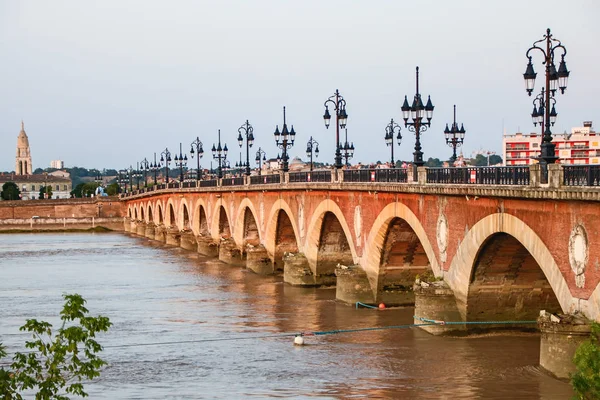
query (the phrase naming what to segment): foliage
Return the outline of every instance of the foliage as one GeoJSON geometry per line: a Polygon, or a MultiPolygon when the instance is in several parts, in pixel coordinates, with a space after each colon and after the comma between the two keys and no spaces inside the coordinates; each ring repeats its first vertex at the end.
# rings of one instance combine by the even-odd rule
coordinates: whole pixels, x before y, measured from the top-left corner
{"type": "Polygon", "coordinates": [[[39,199],[51,199],[53,193],[51,184],[46,186],[41,186],[40,188],[39,195],[39,199]]]}
{"type": "Polygon", "coordinates": [[[119,185],[115,182],[110,184],[106,187],[106,194],[110,196],[112,196],[116,195],[120,193],[120,189],[119,185]]]}
{"type": "Polygon", "coordinates": [[[501,156],[497,155],[490,155],[489,160],[490,165],[495,165],[502,164],[503,161],[501,156]]]}
{"type": "Polygon", "coordinates": [[[441,167],[443,163],[442,162],[442,161],[437,158],[432,158],[430,157],[425,164],[428,167],[441,167]]]}
{"type": "Polygon", "coordinates": [[[78,184],[77,184],[71,192],[70,191],[71,196],[79,198],[83,197],[82,196],[82,192],[84,184],[85,183],[80,183],[78,184]]]}
{"type": "Polygon", "coordinates": [[[0,193],[0,198],[3,200],[19,200],[21,199],[20,195],[20,191],[18,187],[18,185],[13,182],[7,182],[2,185],[2,190],[0,193]]]}
{"type": "MultiPolygon", "coordinates": [[[[22,391],[37,390],[35,399],[49,399],[64,400],[69,398],[64,395],[69,394],[83,397],[87,396],[81,380],[90,380],[100,375],[100,368],[107,363],[96,355],[103,349],[95,339],[97,333],[107,331],[112,324],[107,317],[101,316],[94,317],[88,316],[88,310],[84,305],[86,301],[78,294],[71,295],[63,295],[65,302],[61,315],[62,325],[54,336],[51,323],[31,319],[27,320],[20,330],[32,333],[32,340],[26,342],[26,346],[31,352],[16,353],[8,370],[0,367],[0,398],[7,400],[22,400],[22,391]]],[[[0,345],[0,359],[7,355],[0,345]]]]}
{"type": "Polygon", "coordinates": [[[83,185],[82,190],[82,196],[85,197],[89,197],[94,194],[96,189],[99,185],[98,183],[94,182],[88,182],[83,185]]]}
{"type": "Polygon", "coordinates": [[[571,377],[571,382],[576,394],[575,399],[582,400],[600,399],[600,323],[592,322],[590,339],[582,343],[576,351],[573,361],[577,370],[571,377]]]}

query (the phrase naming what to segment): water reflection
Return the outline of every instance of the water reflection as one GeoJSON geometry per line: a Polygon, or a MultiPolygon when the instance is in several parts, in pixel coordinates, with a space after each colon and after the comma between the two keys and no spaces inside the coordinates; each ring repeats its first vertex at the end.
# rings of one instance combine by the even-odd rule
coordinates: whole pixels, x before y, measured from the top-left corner
{"type": "Polygon", "coordinates": [[[85,297],[92,312],[107,314],[115,324],[109,334],[101,338],[106,347],[104,355],[110,364],[98,381],[88,386],[92,399],[126,399],[279,397],[436,399],[499,398],[547,399],[571,397],[569,386],[543,375],[537,368],[540,339],[536,336],[492,336],[477,338],[438,338],[419,330],[397,329],[308,337],[306,347],[294,347],[291,336],[267,339],[244,339],[265,335],[412,324],[413,309],[409,308],[380,311],[354,308],[335,301],[335,289],[305,289],[283,284],[279,276],[266,277],[189,252],[140,239],[114,234],[92,235],[4,235],[0,248],[0,273],[3,278],[0,294],[0,338],[13,350],[24,339],[17,330],[27,317],[54,318],[62,303],[60,293],[77,291],[85,297]],[[119,346],[165,342],[173,344],[124,347],[119,346]]]}

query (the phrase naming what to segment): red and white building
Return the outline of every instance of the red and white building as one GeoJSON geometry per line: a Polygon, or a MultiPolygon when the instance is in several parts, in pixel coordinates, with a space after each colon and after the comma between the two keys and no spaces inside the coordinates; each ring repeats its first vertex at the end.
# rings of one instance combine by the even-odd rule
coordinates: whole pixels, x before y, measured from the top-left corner
{"type": "MultiPolygon", "coordinates": [[[[559,159],[558,162],[564,164],[600,164],[600,133],[596,133],[593,129],[592,125],[592,121],[584,121],[583,127],[576,127],[571,129],[571,133],[553,134],[553,141],[556,145],[556,155],[559,159]]],[[[522,134],[524,133],[516,133],[503,136],[503,160],[505,165],[527,165],[539,162],[533,158],[540,156],[540,147],[542,139],[542,135],[538,133],[522,134]]]]}

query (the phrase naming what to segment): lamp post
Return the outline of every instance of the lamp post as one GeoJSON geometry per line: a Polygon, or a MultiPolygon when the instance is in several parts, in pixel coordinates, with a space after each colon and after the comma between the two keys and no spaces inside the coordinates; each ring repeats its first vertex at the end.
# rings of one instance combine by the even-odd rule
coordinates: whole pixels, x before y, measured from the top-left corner
{"type": "Polygon", "coordinates": [[[419,90],[419,68],[417,65],[416,70],[416,93],[413,99],[412,106],[408,106],[407,95],[401,108],[405,125],[411,132],[414,132],[416,137],[414,157],[414,165],[413,180],[418,182],[417,168],[424,165],[423,157],[423,153],[421,150],[420,137],[421,133],[426,131],[430,126],[434,108],[429,95],[427,103],[424,107],[419,90]],[[413,120],[408,123],[409,118],[413,120]],[[422,120],[426,118],[426,123],[422,120]]]}
{"type": "Polygon", "coordinates": [[[101,186],[103,180],[102,175],[102,173],[98,170],[96,175],[95,176],[94,181],[99,185],[97,186],[101,186]]]}
{"type": "Polygon", "coordinates": [[[353,158],[354,152],[354,148],[355,150],[353,143],[349,143],[347,139],[347,129],[345,129],[345,141],[343,145],[340,145],[342,156],[345,160],[344,166],[349,166],[349,159],[353,158]]]}
{"type": "Polygon", "coordinates": [[[180,183],[183,183],[184,179],[184,168],[187,164],[188,159],[186,154],[185,156],[182,152],[182,144],[180,141],[180,151],[179,155],[176,154],[174,159],[175,165],[176,166],[180,169],[180,183]]]}
{"type": "Polygon", "coordinates": [[[203,144],[197,136],[196,140],[191,143],[191,147],[190,154],[192,159],[196,153],[197,155],[197,167],[196,180],[197,182],[201,179],[200,160],[203,156],[204,153],[203,148],[203,144]]]}
{"type": "Polygon", "coordinates": [[[249,152],[249,148],[252,147],[254,139],[253,132],[253,127],[250,125],[248,119],[238,130],[238,143],[241,149],[244,141],[244,137],[245,135],[246,143],[246,158],[245,171],[245,175],[249,176],[250,174],[249,152]],[[244,136],[241,136],[243,132],[244,136]]]}
{"type": "Polygon", "coordinates": [[[160,167],[165,166],[166,170],[166,184],[170,183],[169,182],[169,164],[172,160],[171,158],[171,154],[167,147],[162,153],[161,151],[160,167]]]}
{"type": "Polygon", "coordinates": [[[296,133],[294,130],[293,125],[291,126],[291,130],[288,131],[286,120],[286,108],[284,105],[283,110],[283,114],[284,120],[283,124],[282,131],[280,132],[277,124],[274,134],[275,140],[278,147],[282,149],[282,153],[281,157],[282,167],[283,172],[289,172],[288,163],[289,157],[287,151],[289,149],[294,145],[294,142],[296,133]]]}
{"type": "Polygon", "coordinates": [[[266,152],[259,147],[258,151],[257,151],[255,160],[258,165],[258,175],[261,176],[262,162],[266,161],[266,152]],[[262,155],[262,159],[261,157],[262,155]]]}
{"type": "Polygon", "coordinates": [[[148,172],[150,168],[150,164],[146,158],[145,158],[140,162],[140,166],[143,173],[144,181],[144,187],[147,187],[147,172],[148,172]]]}
{"type": "Polygon", "coordinates": [[[125,186],[123,188],[123,190],[126,194],[127,190],[127,186],[128,176],[127,177],[128,172],[127,169],[122,169],[124,170],[119,170],[119,188],[121,192],[121,186],[125,186]]]}
{"type": "Polygon", "coordinates": [[[154,151],[154,162],[150,164],[150,169],[153,173],[154,177],[154,185],[158,184],[157,183],[157,173],[160,167],[159,166],[157,163],[156,157],[156,153],[154,151]]]}
{"type": "Polygon", "coordinates": [[[401,127],[391,119],[390,123],[386,126],[385,131],[385,144],[391,148],[391,160],[392,168],[396,167],[395,166],[394,155],[394,135],[397,128],[398,133],[396,138],[399,147],[401,144],[402,139],[401,132],[401,127]]]}
{"type": "Polygon", "coordinates": [[[456,105],[454,105],[454,116],[452,126],[450,130],[447,123],[444,130],[445,140],[447,145],[453,148],[453,154],[449,161],[452,167],[457,159],[456,149],[461,146],[464,142],[464,137],[466,132],[462,123],[459,129],[456,120],[456,105]]]}
{"type": "MultiPolygon", "coordinates": [[[[555,145],[552,141],[552,134],[550,126],[553,125],[557,115],[554,106],[555,100],[553,99],[558,88],[563,95],[566,88],[569,75],[564,58],[567,53],[566,49],[559,40],[553,38],[550,29],[547,29],[546,33],[543,38],[533,43],[532,47],[527,50],[526,55],[528,62],[525,73],[523,75],[525,80],[527,93],[530,97],[534,89],[535,81],[537,74],[534,70],[530,53],[533,50],[538,50],[543,54],[545,69],[545,86],[536,100],[539,98],[539,109],[535,110],[535,99],[534,102],[534,113],[531,114],[535,122],[541,123],[543,132],[541,148],[541,154],[539,159],[545,171],[547,171],[547,164],[555,163],[558,158],[555,154],[555,145]],[[557,72],[555,61],[555,52],[560,49],[561,51],[561,61],[557,72]],[[544,42],[546,43],[545,49],[537,45],[544,42]],[[550,111],[551,98],[553,103],[550,111]]],[[[545,173],[543,178],[548,179],[545,173]]]]}
{"type": "Polygon", "coordinates": [[[347,121],[346,102],[337,89],[336,88],[335,94],[329,97],[324,104],[326,108],[325,112],[323,116],[326,128],[328,129],[330,124],[331,116],[328,109],[328,102],[333,105],[336,115],[336,147],[334,167],[338,169],[342,167],[342,160],[339,137],[339,128],[345,129],[347,121]]]}
{"type": "Polygon", "coordinates": [[[319,153],[318,142],[311,136],[308,142],[307,143],[306,154],[310,159],[310,171],[313,171],[313,155],[318,158],[319,153]]]}
{"type": "Polygon", "coordinates": [[[216,148],[214,143],[211,149],[214,160],[218,161],[217,175],[219,179],[223,177],[222,169],[227,157],[228,149],[226,143],[222,148],[220,137],[220,128],[218,131],[218,145],[216,148]]]}

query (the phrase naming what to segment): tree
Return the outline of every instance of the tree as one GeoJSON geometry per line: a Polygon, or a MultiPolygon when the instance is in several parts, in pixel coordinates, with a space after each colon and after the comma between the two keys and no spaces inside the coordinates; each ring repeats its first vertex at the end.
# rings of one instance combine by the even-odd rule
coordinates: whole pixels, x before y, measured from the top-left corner
{"type": "MultiPolygon", "coordinates": [[[[112,324],[108,318],[100,315],[96,317],[88,316],[88,309],[84,306],[86,302],[79,294],[66,294],[64,307],[60,313],[62,324],[54,336],[51,323],[29,318],[20,330],[32,333],[32,340],[26,342],[25,347],[31,351],[23,353],[17,352],[9,369],[0,368],[0,398],[8,400],[22,400],[21,391],[37,390],[35,399],[50,399],[63,400],[68,399],[64,393],[83,397],[87,396],[81,380],[90,380],[100,375],[100,368],[107,363],[97,355],[103,348],[95,339],[97,333],[106,332],[112,324]]],[[[7,355],[0,343],[0,360],[7,355]]]]}
{"type": "Polygon", "coordinates": [[[41,186],[39,193],[39,199],[51,199],[53,193],[51,185],[41,186]]]}
{"type": "Polygon", "coordinates": [[[120,193],[120,189],[119,185],[115,182],[110,184],[109,184],[106,189],[106,194],[110,196],[112,196],[116,195],[120,193]]]}
{"type": "Polygon", "coordinates": [[[82,190],[82,197],[89,197],[93,194],[94,194],[96,189],[99,185],[98,183],[94,182],[88,182],[83,185],[82,190]]]}
{"type": "Polygon", "coordinates": [[[502,164],[503,161],[501,156],[497,155],[490,155],[489,160],[489,164],[491,165],[495,165],[502,164]]]}
{"type": "Polygon", "coordinates": [[[600,324],[592,321],[590,338],[581,344],[576,351],[573,361],[577,370],[571,377],[571,383],[576,394],[576,399],[587,400],[600,399],[600,324]]]}
{"type": "Polygon", "coordinates": [[[82,192],[84,184],[85,183],[78,183],[70,193],[73,197],[81,198],[82,196],[82,192]]]}
{"type": "Polygon", "coordinates": [[[442,165],[442,161],[441,161],[437,158],[432,158],[430,157],[425,164],[426,166],[431,167],[441,167],[442,165]]]}
{"type": "Polygon", "coordinates": [[[2,185],[2,190],[0,193],[0,198],[3,200],[19,200],[21,199],[20,195],[20,191],[17,185],[13,182],[7,182],[2,185]]]}

